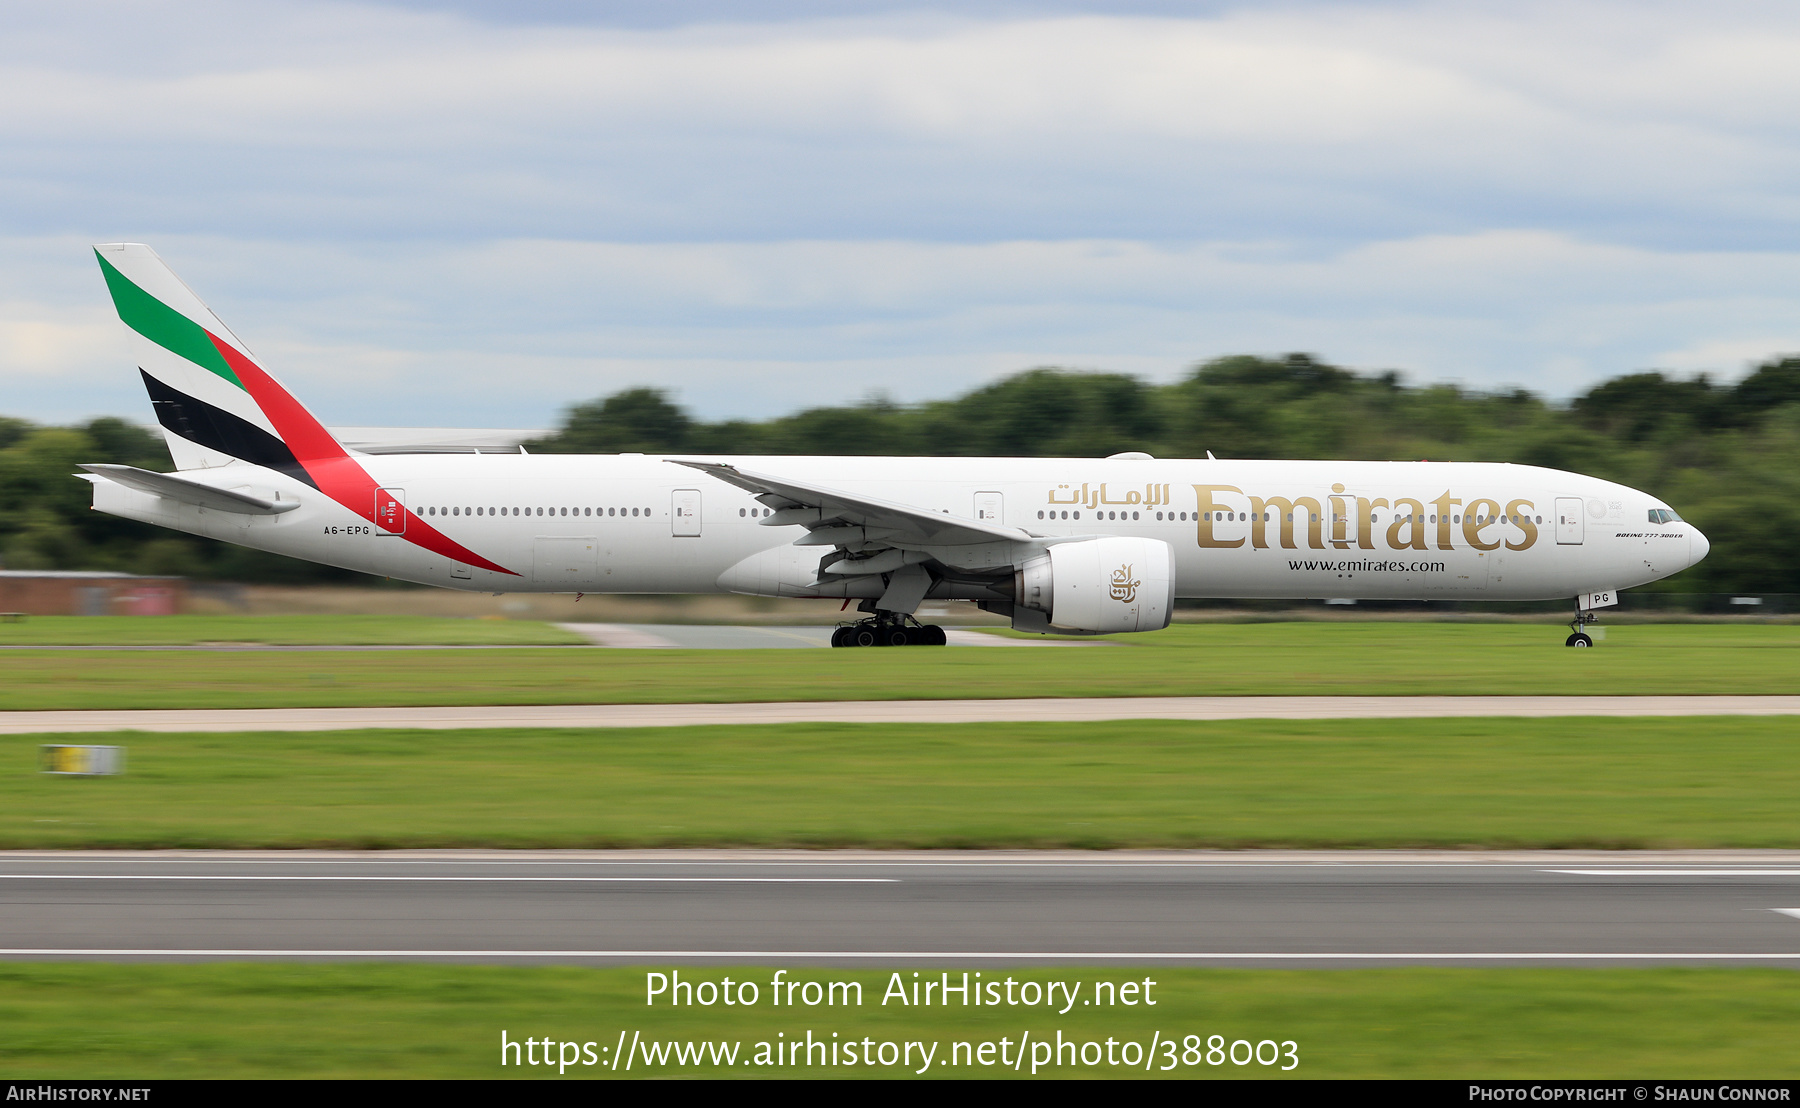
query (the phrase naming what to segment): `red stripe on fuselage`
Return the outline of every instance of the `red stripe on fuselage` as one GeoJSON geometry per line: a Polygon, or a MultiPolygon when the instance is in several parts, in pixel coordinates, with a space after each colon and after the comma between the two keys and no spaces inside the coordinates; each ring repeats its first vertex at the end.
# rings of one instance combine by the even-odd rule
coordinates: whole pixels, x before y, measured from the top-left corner
{"type": "MultiPolygon", "coordinates": [[[[304,469],[324,493],[354,513],[374,523],[377,483],[289,393],[232,345],[207,332],[212,341],[304,469]]],[[[405,507],[404,539],[427,550],[479,568],[515,576],[520,575],[479,556],[437,530],[405,507]]]]}

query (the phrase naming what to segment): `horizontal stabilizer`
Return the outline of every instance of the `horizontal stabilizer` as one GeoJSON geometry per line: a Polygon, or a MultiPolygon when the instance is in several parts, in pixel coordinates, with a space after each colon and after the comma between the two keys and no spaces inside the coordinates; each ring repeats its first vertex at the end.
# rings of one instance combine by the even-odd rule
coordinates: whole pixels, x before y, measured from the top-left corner
{"type": "Polygon", "coordinates": [[[272,515],[286,512],[301,506],[297,500],[271,500],[241,492],[221,489],[172,474],[159,473],[117,464],[84,464],[81,468],[100,477],[143,492],[213,510],[246,515],[272,515]]]}

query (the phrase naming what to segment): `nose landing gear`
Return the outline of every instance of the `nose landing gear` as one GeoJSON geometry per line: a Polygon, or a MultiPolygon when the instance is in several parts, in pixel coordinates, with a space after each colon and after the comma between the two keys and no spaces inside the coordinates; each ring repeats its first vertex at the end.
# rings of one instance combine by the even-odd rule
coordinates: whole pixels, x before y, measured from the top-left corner
{"type": "Polygon", "coordinates": [[[1577,606],[1575,615],[1570,625],[1571,633],[1565,641],[1565,646],[1575,648],[1590,648],[1595,644],[1592,638],[1581,629],[1585,626],[1597,623],[1599,619],[1597,612],[1581,610],[1579,597],[1577,599],[1577,606]]]}
{"type": "Polygon", "coordinates": [[[831,637],[831,647],[929,645],[940,646],[947,645],[947,636],[941,626],[920,624],[914,617],[900,613],[877,612],[875,618],[836,628],[831,637]]]}

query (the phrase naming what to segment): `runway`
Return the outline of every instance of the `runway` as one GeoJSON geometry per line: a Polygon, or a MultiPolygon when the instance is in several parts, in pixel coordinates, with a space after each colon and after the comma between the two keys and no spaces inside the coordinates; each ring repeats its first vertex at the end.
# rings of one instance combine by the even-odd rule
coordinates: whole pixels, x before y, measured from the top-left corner
{"type": "Polygon", "coordinates": [[[1282,719],[1286,720],[1485,717],[1800,715],[1800,696],[1370,696],[1070,698],[1064,699],[838,701],[806,702],[244,709],[235,710],[0,711],[0,734],[107,732],[125,730],[156,732],[307,731],[377,728],[452,729],[518,727],[598,728],[831,722],[878,723],[1091,722],[1131,719],[1205,720],[1282,719]]]}
{"type": "MultiPolygon", "coordinates": [[[[715,650],[769,649],[828,649],[835,625],[799,625],[795,626],[560,623],[554,625],[584,638],[582,643],[493,643],[453,644],[390,643],[382,644],[292,644],[231,641],[151,644],[72,643],[0,643],[0,651],[142,653],[192,652],[211,653],[357,653],[427,651],[614,649],[692,649],[715,650]]],[[[976,629],[946,628],[947,647],[1111,647],[1113,642],[1064,638],[1013,638],[976,629]]]]}
{"type": "MultiPolygon", "coordinates": [[[[811,625],[789,626],[578,623],[559,623],[555,626],[583,636],[594,646],[624,649],[828,649],[836,625],[811,625]]],[[[1111,646],[1115,644],[1066,638],[1014,638],[971,629],[946,628],[947,646],[1008,647],[1076,647],[1111,646]]]]}
{"type": "Polygon", "coordinates": [[[746,962],[963,965],[1059,962],[1295,966],[1410,964],[1764,964],[1800,968],[1800,852],[1424,854],[1374,853],[938,853],[518,852],[57,854],[0,854],[0,958],[177,960],[371,958],[528,963],[746,962]]]}

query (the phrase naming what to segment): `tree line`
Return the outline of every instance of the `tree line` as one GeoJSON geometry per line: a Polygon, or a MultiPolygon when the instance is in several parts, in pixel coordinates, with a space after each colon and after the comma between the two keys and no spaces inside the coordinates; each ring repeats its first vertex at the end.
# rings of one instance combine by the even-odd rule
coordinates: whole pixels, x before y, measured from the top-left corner
{"type": "MultiPolygon", "coordinates": [[[[571,407],[557,432],[527,447],[541,453],[671,452],[753,454],[993,456],[1100,456],[1133,449],[1168,457],[1405,460],[1502,461],[1559,468],[1615,480],[1661,497],[1710,536],[1713,552],[1699,567],[1652,587],[1673,592],[1800,593],[1800,357],[1771,360],[1734,384],[1648,372],[1610,379],[1561,404],[1524,390],[1482,392],[1445,384],[1407,386],[1397,373],[1359,374],[1301,353],[1283,358],[1227,357],[1201,364],[1175,383],[1158,385],[1125,375],[1036,368],[947,400],[904,406],[876,396],[857,405],[811,409],[768,420],[699,421],[659,388],[635,388],[571,407]]],[[[159,434],[110,417],[74,427],[46,427],[0,418],[0,557],[8,568],[103,568],[268,582],[346,579],[355,575],[184,536],[88,511],[88,487],[69,476],[79,462],[120,462],[152,469],[170,468],[159,434]]]]}

